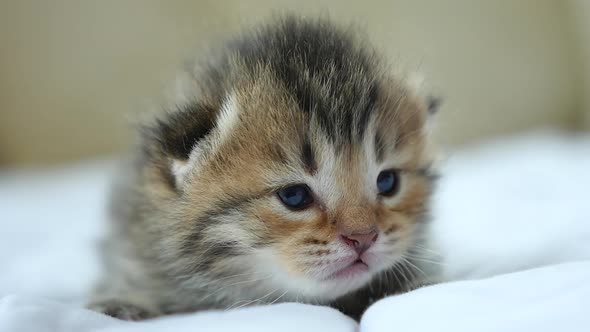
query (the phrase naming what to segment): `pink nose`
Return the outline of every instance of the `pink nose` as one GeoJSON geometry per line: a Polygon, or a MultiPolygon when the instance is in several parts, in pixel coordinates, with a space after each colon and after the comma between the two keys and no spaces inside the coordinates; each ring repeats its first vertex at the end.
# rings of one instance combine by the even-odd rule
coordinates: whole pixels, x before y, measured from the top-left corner
{"type": "Polygon", "coordinates": [[[376,230],[373,230],[367,233],[354,233],[346,235],[341,235],[342,240],[349,246],[355,250],[359,254],[361,254],[371,247],[375,242],[377,240],[378,234],[376,230]]]}

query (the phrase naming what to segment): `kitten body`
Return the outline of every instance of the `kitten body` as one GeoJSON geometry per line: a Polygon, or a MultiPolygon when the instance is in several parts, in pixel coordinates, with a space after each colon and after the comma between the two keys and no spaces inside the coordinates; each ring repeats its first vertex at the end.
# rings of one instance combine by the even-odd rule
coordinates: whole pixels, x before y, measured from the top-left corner
{"type": "Polygon", "coordinates": [[[376,299],[415,288],[435,275],[417,262],[428,220],[428,207],[435,179],[433,143],[428,131],[429,101],[410,87],[405,78],[393,75],[371,48],[352,31],[341,29],[326,21],[284,17],[227,43],[217,55],[187,68],[182,81],[183,92],[166,113],[142,127],[140,143],[113,190],[111,229],[102,246],[105,274],[90,307],[120,318],[139,319],[174,313],[288,301],[331,305],[356,318],[376,299]],[[308,200],[304,207],[287,205],[300,196],[308,200]],[[389,184],[392,191],[382,191],[389,184]]]}

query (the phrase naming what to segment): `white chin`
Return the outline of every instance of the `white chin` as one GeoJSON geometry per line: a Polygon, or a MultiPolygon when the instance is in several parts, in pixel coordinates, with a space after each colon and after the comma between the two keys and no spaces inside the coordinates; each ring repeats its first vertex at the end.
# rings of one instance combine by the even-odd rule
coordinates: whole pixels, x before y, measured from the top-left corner
{"type": "Polygon", "coordinates": [[[329,278],[321,280],[310,277],[304,278],[291,278],[288,283],[288,287],[293,289],[300,294],[300,299],[308,298],[312,301],[330,301],[359,289],[369,284],[376,275],[389,268],[391,268],[391,264],[387,264],[381,257],[372,256],[374,257],[367,257],[369,265],[365,271],[365,269],[346,271],[342,274],[335,275],[329,278]]]}
{"type": "Polygon", "coordinates": [[[353,276],[323,280],[317,280],[309,278],[290,278],[283,286],[291,290],[292,296],[291,297],[295,300],[303,301],[307,300],[313,302],[326,302],[334,300],[342,296],[359,289],[368,284],[371,280],[373,276],[373,272],[367,271],[353,276]]]}
{"type": "Polygon", "coordinates": [[[349,293],[357,290],[367,285],[371,280],[374,275],[370,272],[365,272],[361,275],[357,275],[352,277],[346,278],[329,280],[321,281],[319,287],[323,287],[327,291],[325,295],[327,297],[331,297],[330,299],[332,300],[349,293]]]}
{"type": "Polygon", "coordinates": [[[323,303],[331,301],[366,286],[377,273],[383,270],[387,266],[381,266],[384,262],[379,262],[380,264],[371,265],[367,270],[354,271],[341,275],[335,275],[331,277],[325,278],[302,275],[295,275],[283,269],[281,264],[270,251],[258,252],[256,271],[259,270],[266,272],[273,277],[266,280],[271,283],[267,286],[270,290],[278,288],[285,292],[283,300],[300,302],[323,303]]]}

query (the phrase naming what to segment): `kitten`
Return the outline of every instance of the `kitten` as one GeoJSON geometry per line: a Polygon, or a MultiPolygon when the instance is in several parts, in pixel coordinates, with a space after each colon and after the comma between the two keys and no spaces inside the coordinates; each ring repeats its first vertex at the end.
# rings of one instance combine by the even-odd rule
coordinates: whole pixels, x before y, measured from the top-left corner
{"type": "Polygon", "coordinates": [[[305,20],[287,16],[232,40],[204,66],[193,66],[187,72],[186,94],[166,113],[142,128],[139,148],[113,194],[112,229],[103,246],[106,275],[89,307],[122,319],[142,319],[166,314],[289,301],[330,305],[357,319],[371,302],[386,295],[408,291],[434,276],[417,267],[419,261],[413,260],[420,248],[435,178],[433,144],[428,131],[428,119],[437,103],[419,95],[404,79],[391,74],[376,53],[356,34],[323,20],[305,20]]]}

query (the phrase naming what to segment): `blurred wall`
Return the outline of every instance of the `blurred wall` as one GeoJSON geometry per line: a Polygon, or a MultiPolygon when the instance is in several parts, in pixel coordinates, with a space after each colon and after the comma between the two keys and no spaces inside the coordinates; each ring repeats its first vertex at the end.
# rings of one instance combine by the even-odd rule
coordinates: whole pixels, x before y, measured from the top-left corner
{"type": "Polygon", "coordinates": [[[541,126],[576,127],[584,94],[578,89],[581,55],[567,2],[546,0],[442,1],[406,1],[269,0],[177,1],[137,0],[71,1],[61,0],[45,1],[17,0],[0,2],[0,164],[31,164],[59,162],[114,153],[128,145],[132,135],[126,124],[127,119],[147,108],[151,98],[159,94],[163,84],[171,80],[177,67],[190,51],[237,30],[241,26],[267,17],[275,10],[291,9],[309,15],[327,13],[336,20],[357,23],[366,29],[373,40],[395,63],[424,72],[434,87],[446,97],[447,102],[440,119],[440,134],[447,143],[454,144],[541,126]]]}
{"type": "Polygon", "coordinates": [[[579,120],[583,125],[585,129],[590,130],[590,1],[586,0],[570,0],[570,8],[572,17],[574,24],[574,31],[576,38],[575,44],[578,48],[577,51],[579,68],[578,72],[578,88],[580,107],[581,110],[579,120]]]}

